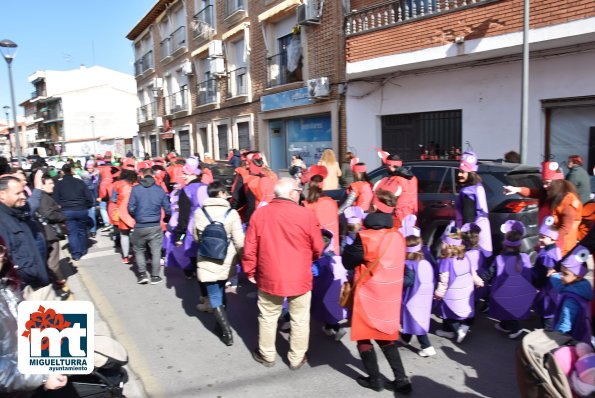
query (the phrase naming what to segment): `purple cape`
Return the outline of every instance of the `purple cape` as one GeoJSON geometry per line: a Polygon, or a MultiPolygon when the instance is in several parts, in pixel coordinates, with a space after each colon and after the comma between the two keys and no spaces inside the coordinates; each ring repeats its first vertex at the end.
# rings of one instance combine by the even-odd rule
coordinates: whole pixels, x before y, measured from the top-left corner
{"type": "Polygon", "coordinates": [[[536,295],[537,291],[531,283],[531,265],[530,260],[527,254],[521,252],[520,256],[512,255],[498,255],[495,260],[496,270],[496,274],[492,283],[492,290],[489,315],[499,320],[518,320],[525,319],[529,316],[531,307],[536,295]]]}
{"type": "Polygon", "coordinates": [[[313,278],[312,302],[311,306],[312,316],[317,319],[328,324],[333,325],[342,320],[347,318],[347,311],[339,305],[339,295],[342,285],[347,279],[347,273],[342,264],[342,260],[340,256],[327,256],[325,255],[318,260],[319,275],[313,278]]]}
{"type": "Polygon", "coordinates": [[[406,260],[405,264],[407,268],[413,270],[415,274],[415,278],[413,286],[406,288],[403,293],[403,301],[401,317],[402,327],[402,332],[415,335],[424,335],[429,331],[435,281],[434,274],[434,269],[430,263],[426,260],[416,261],[406,260]]]}
{"type": "Polygon", "coordinates": [[[462,320],[470,318],[474,316],[474,286],[471,262],[466,257],[462,259],[449,258],[439,259],[439,273],[449,272],[449,278],[448,287],[443,299],[438,303],[437,314],[441,317],[447,319],[462,320]]]}
{"type": "MultiPolygon", "coordinates": [[[[555,314],[557,306],[558,295],[548,278],[546,284],[538,292],[534,301],[533,308],[537,314],[544,318],[552,318],[555,314]]],[[[555,266],[556,262],[560,260],[561,256],[561,252],[558,246],[554,245],[553,249],[547,250],[544,248],[540,251],[535,261],[534,268],[539,268],[544,267],[551,269],[555,266]]]]}

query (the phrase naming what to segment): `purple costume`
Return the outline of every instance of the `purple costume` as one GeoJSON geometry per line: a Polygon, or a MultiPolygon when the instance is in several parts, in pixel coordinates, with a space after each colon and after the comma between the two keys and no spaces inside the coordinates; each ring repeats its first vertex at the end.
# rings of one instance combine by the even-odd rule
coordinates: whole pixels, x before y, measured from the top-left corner
{"type": "Polygon", "coordinates": [[[537,292],[535,288],[531,283],[531,263],[528,255],[524,253],[520,253],[520,255],[498,255],[495,260],[496,271],[492,285],[492,292],[490,302],[490,316],[499,320],[520,320],[528,318],[532,304],[535,298],[537,292]]]}
{"type": "Polygon", "coordinates": [[[190,263],[190,259],[184,255],[184,247],[176,247],[173,241],[173,232],[178,224],[179,210],[178,206],[179,194],[179,190],[174,190],[170,195],[171,212],[172,211],[170,219],[168,223],[163,242],[163,247],[165,250],[165,266],[176,266],[182,268],[186,268],[190,263]]]}
{"type": "MultiPolygon", "coordinates": [[[[552,318],[555,314],[557,306],[558,295],[548,278],[546,284],[539,291],[536,296],[533,306],[534,311],[542,317],[545,318],[552,318]]],[[[553,269],[557,261],[559,261],[561,257],[561,251],[557,245],[553,244],[549,249],[544,247],[540,251],[535,261],[534,268],[537,269],[543,267],[550,269],[553,269]]]]}
{"type": "MultiPolygon", "coordinates": [[[[485,256],[484,256],[482,251],[478,249],[470,249],[466,251],[465,255],[471,263],[474,270],[478,275],[482,275],[486,272],[488,268],[485,256]]],[[[482,287],[475,287],[475,300],[479,300],[485,298],[488,294],[488,289],[487,285],[482,287]]]]}
{"type": "Polygon", "coordinates": [[[450,258],[439,259],[439,273],[448,272],[449,274],[448,286],[445,294],[443,298],[439,303],[437,310],[437,314],[444,319],[463,320],[470,318],[474,316],[474,291],[473,268],[469,259],[465,257],[464,259],[450,258]]]}
{"type": "MultiPolygon", "coordinates": [[[[341,256],[338,256],[325,254],[317,261],[319,274],[313,280],[313,285],[311,306],[312,316],[317,319],[330,325],[336,324],[340,321],[347,318],[347,312],[339,303],[339,294],[342,286],[347,280],[347,272],[343,266],[341,256]]],[[[331,254],[333,252],[326,252],[331,254]]]]}
{"type": "Polygon", "coordinates": [[[203,183],[193,183],[184,187],[183,190],[190,201],[191,205],[191,209],[190,213],[183,245],[184,251],[184,255],[187,257],[197,257],[198,243],[194,239],[192,231],[194,227],[194,214],[196,210],[201,207],[205,200],[208,198],[207,185],[203,183]]]}
{"type": "Polygon", "coordinates": [[[485,256],[488,257],[492,255],[493,250],[490,223],[488,217],[488,209],[485,191],[481,184],[475,184],[477,185],[468,186],[461,188],[459,194],[456,199],[456,227],[461,228],[463,224],[463,218],[462,199],[464,195],[474,200],[475,206],[475,219],[472,221],[481,228],[481,232],[479,234],[479,246],[485,256]]]}
{"type": "Polygon", "coordinates": [[[431,264],[425,260],[418,261],[406,260],[405,264],[407,268],[413,270],[415,274],[415,278],[413,286],[406,288],[403,293],[403,301],[401,318],[402,326],[402,333],[417,335],[425,335],[429,330],[435,282],[434,274],[434,270],[431,264]]]}

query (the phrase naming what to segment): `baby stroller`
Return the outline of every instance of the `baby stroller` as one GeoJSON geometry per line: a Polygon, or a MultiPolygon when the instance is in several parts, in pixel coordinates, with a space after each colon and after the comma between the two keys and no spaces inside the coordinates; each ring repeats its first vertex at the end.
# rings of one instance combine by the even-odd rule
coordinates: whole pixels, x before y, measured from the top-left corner
{"type": "Polygon", "coordinates": [[[128,354],[124,347],[117,341],[107,336],[95,336],[95,355],[94,370],[90,374],[84,375],[69,375],[67,385],[61,389],[50,391],[44,391],[41,389],[33,395],[33,398],[49,397],[64,398],[124,398],[123,391],[123,386],[128,380],[128,376],[126,371],[123,367],[128,361],[128,354]]]}

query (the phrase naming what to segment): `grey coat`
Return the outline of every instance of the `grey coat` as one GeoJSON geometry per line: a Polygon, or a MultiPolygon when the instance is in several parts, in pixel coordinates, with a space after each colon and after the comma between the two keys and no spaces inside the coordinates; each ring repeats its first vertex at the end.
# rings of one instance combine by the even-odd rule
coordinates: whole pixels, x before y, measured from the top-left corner
{"type": "MultiPolygon", "coordinates": [[[[235,270],[231,267],[238,263],[241,256],[244,245],[244,234],[240,217],[237,211],[232,209],[225,220],[224,225],[226,231],[229,237],[229,244],[225,260],[221,262],[208,259],[198,256],[197,262],[198,268],[198,279],[202,282],[213,282],[227,279],[234,274],[235,270]]],[[[230,207],[230,203],[226,200],[222,198],[207,198],[204,202],[203,206],[207,211],[213,221],[221,221],[225,213],[230,207]]],[[[195,210],[194,219],[193,235],[195,240],[199,240],[201,232],[205,229],[209,222],[201,208],[195,210]]]]}
{"type": "Polygon", "coordinates": [[[42,385],[43,379],[47,378],[47,375],[27,375],[21,374],[18,370],[18,361],[17,354],[18,350],[17,325],[17,306],[20,301],[20,297],[9,286],[6,279],[0,279],[0,397],[15,397],[28,396],[24,392],[31,391],[42,385]]]}
{"type": "Polygon", "coordinates": [[[588,174],[585,169],[579,166],[575,166],[569,170],[566,176],[566,180],[573,183],[576,187],[579,194],[580,199],[583,204],[590,200],[591,188],[590,179],[588,174]]]}

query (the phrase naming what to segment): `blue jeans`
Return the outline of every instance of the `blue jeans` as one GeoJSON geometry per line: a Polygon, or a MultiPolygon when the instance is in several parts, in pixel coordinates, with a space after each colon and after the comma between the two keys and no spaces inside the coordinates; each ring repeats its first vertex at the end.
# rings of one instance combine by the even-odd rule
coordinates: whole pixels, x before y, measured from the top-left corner
{"type": "Polygon", "coordinates": [[[210,303],[212,308],[216,308],[226,303],[225,296],[225,286],[226,280],[222,280],[214,282],[204,282],[208,295],[210,303]]]}
{"type": "Polygon", "coordinates": [[[92,207],[88,209],[88,216],[90,219],[89,228],[89,232],[92,233],[96,233],[96,228],[97,224],[96,219],[96,210],[95,206],[92,206],[92,207]]]}
{"type": "Polygon", "coordinates": [[[100,209],[100,215],[104,226],[106,226],[106,227],[110,225],[109,214],[108,216],[107,206],[107,202],[103,201],[101,203],[100,201],[100,206],[99,211],[100,209]]]}
{"type": "Polygon", "coordinates": [[[63,213],[67,216],[68,239],[71,256],[73,260],[79,260],[87,251],[87,240],[88,210],[63,210],[63,213]]]}

